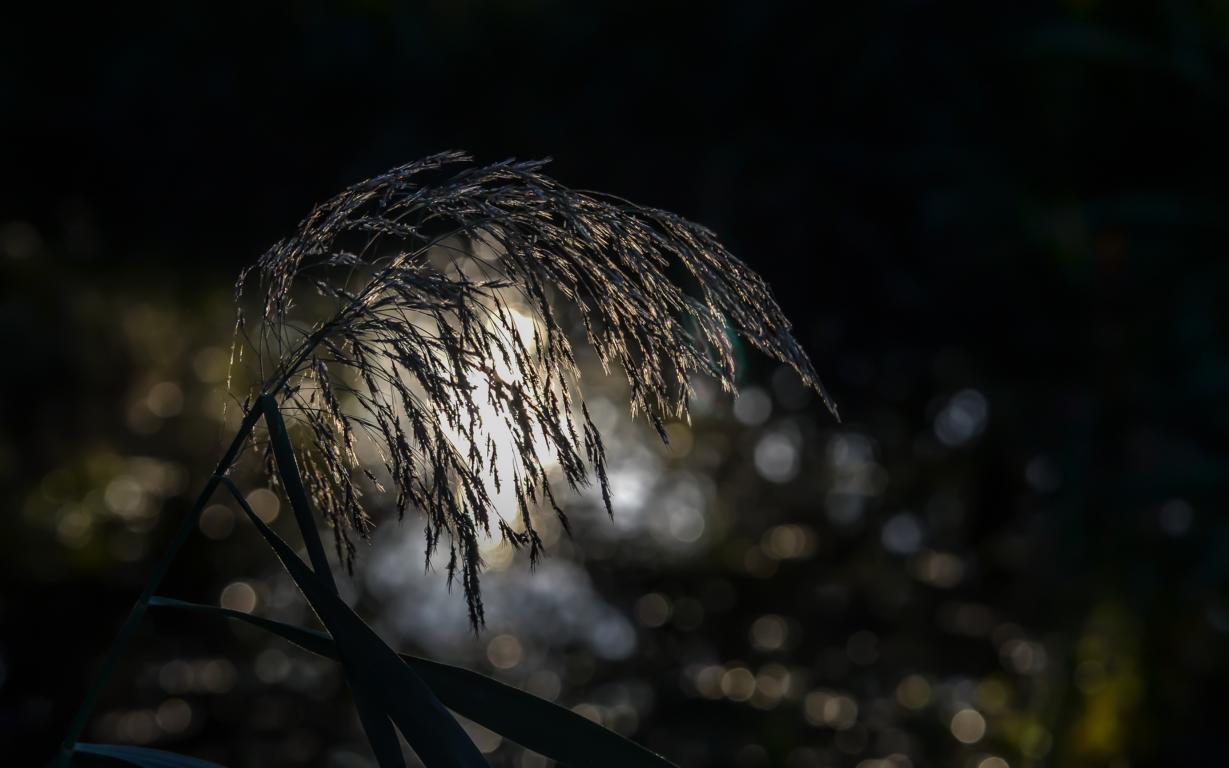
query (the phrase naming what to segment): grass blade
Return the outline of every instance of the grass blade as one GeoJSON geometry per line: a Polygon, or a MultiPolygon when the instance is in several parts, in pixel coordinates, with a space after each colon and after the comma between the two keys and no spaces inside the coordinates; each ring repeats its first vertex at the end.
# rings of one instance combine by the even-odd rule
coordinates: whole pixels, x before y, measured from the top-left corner
{"type": "Polygon", "coordinates": [[[73,718],[59,750],[52,763],[55,768],[68,768],[78,739],[86,728],[98,699],[135,634],[144,614],[149,600],[157,590],[180,549],[195,529],[200,515],[224,474],[232,466],[260,415],[258,409],[252,408],[245,415],[229,447],[219,462],[214,474],[200,493],[189,512],[182,521],[170,544],[159,560],[124,622],[113,640],[73,718]]]}
{"type": "Polygon", "coordinates": [[[339,655],[333,642],[326,634],[308,628],[291,625],[231,609],[210,605],[190,602],[162,596],[155,596],[148,601],[151,607],[171,608],[177,610],[231,618],[242,621],[277,635],[302,648],[318,655],[339,660],[339,655]]]}
{"type": "Polygon", "coordinates": [[[224,768],[219,764],[160,750],[124,745],[109,745],[78,742],[74,748],[74,752],[111,758],[144,768],[224,768]]]}
{"type": "Polygon", "coordinates": [[[527,748],[565,765],[592,768],[672,768],[672,763],[642,746],[572,711],[472,671],[423,659],[403,656],[428,686],[432,688],[446,705],[462,715],[527,748]]]}
{"type": "Polygon", "coordinates": [[[405,768],[405,763],[400,744],[388,716],[364,689],[352,686],[355,706],[365,733],[381,768],[405,768]]]}
{"type": "MultiPolygon", "coordinates": [[[[525,747],[564,764],[602,768],[668,768],[671,763],[637,744],[569,710],[469,670],[401,654],[400,658],[414,670],[446,707],[525,747]]],[[[155,596],[152,605],[236,619],[273,633],[304,649],[324,657],[339,659],[339,654],[332,640],[323,633],[228,609],[155,596]]]]}
{"type": "Polygon", "coordinates": [[[311,605],[334,640],[339,657],[356,692],[371,702],[379,702],[427,768],[486,766],[485,760],[461,727],[417,674],[408,666],[333,592],[303,563],[289,546],[257,516],[232,482],[224,478],[225,483],[249,518],[272,548],[311,605]]]}
{"type": "Polygon", "coordinates": [[[272,395],[264,394],[258,400],[258,407],[263,411],[278,469],[292,509],[301,532],[313,569],[319,578],[336,594],[336,587],[315,522],[285,425],[276,400],[272,395]]]}
{"type": "MultiPolygon", "coordinates": [[[[308,496],[302,482],[295,455],[276,398],[265,393],[258,398],[258,405],[264,415],[279,473],[315,573],[329,590],[336,594],[336,585],[312,514],[308,496]]],[[[405,764],[400,745],[388,717],[363,688],[351,685],[355,705],[365,732],[381,768],[404,768],[405,764]]]]}
{"type": "MultiPolygon", "coordinates": [[[[332,639],[323,633],[220,607],[189,602],[155,595],[149,602],[150,607],[159,607],[226,617],[240,620],[280,636],[296,645],[321,656],[340,659],[332,639]]],[[[400,745],[386,715],[365,691],[353,690],[356,708],[380,766],[405,766],[400,745]]]]}

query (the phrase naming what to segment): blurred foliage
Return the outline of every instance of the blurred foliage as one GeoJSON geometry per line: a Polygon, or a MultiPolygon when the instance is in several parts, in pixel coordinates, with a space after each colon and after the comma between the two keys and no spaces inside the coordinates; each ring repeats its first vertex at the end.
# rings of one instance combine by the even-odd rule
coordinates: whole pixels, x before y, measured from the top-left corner
{"type": "MultiPolygon", "coordinates": [[[[1229,13],[1218,3],[1082,1],[994,7],[948,3],[851,4],[812,21],[771,3],[690,8],[520,3],[475,4],[295,3],[288,10],[168,4],[157,9],[6,9],[1,50],[0,321],[7,345],[0,405],[0,580],[0,746],[20,765],[49,756],[99,654],[219,449],[232,276],[331,191],[397,162],[456,145],[487,159],[554,154],[560,179],[675,210],[712,227],[773,286],[847,419],[836,425],[786,377],[749,353],[741,398],[706,397],[693,425],[673,424],[670,449],[608,407],[615,519],[576,507],[577,537],[556,537],[536,574],[498,548],[489,551],[489,627],[475,638],[440,573],[422,574],[418,521],[381,525],[345,592],[396,646],[472,666],[598,719],[687,766],[1133,766],[1215,763],[1229,675],[1229,524],[1224,516],[1229,416],[1225,176],[1229,13]]],[[[336,668],[243,628],[154,616],[93,726],[95,736],[174,749],[234,765],[365,765],[368,759],[336,668]]],[[[165,593],[301,622],[304,608],[249,526],[221,498],[172,574],[165,593]]],[[[540,764],[476,730],[494,765],[540,764]]],[[[286,524],[251,474],[252,506],[286,524]]],[[[595,392],[619,403],[618,383],[595,378],[595,392]]]]}

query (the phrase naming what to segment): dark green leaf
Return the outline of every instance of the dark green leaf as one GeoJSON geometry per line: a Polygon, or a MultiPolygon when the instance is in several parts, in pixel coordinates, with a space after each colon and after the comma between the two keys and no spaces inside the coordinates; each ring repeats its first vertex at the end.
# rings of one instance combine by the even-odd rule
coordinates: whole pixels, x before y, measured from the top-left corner
{"type": "Polygon", "coordinates": [[[428,686],[453,710],[525,747],[566,765],[599,768],[662,768],[672,766],[666,759],[572,711],[472,671],[422,659],[403,656],[428,686]]]}
{"type": "Polygon", "coordinates": [[[442,766],[487,766],[486,762],[465,732],[422,680],[333,592],[302,562],[288,545],[254,513],[233,484],[224,480],[252,522],[274,550],[333,638],[341,661],[357,697],[361,696],[367,701],[380,703],[427,768],[442,766]]]}
{"type": "MultiPolygon", "coordinates": [[[[278,635],[303,648],[322,656],[339,659],[336,648],[330,637],[319,632],[278,622],[226,608],[188,602],[161,596],[154,596],[148,601],[151,607],[165,607],[186,611],[217,615],[238,619],[278,635]]],[[[386,716],[376,703],[371,701],[369,694],[354,691],[356,708],[380,765],[405,766],[400,746],[386,716]]]]}
{"type": "Polygon", "coordinates": [[[405,764],[398,739],[388,716],[369,692],[362,688],[354,687],[352,690],[355,706],[365,733],[381,768],[404,768],[405,764]]]}
{"type": "MultiPolygon", "coordinates": [[[[566,765],[612,768],[617,766],[662,768],[673,765],[663,758],[567,709],[471,671],[403,654],[402,658],[434,692],[445,706],[523,746],[566,765]]],[[[150,604],[234,618],[260,627],[318,655],[336,659],[340,656],[331,639],[322,633],[227,609],[185,602],[156,596],[150,604]]]]}
{"type": "MultiPolygon", "coordinates": [[[[294,452],[277,401],[273,396],[266,394],[259,397],[258,404],[264,414],[279,472],[315,573],[335,595],[337,590],[301,478],[294,452]]],[[[381,768],[404,768],[405,764],[397,737],[387,716],[367,691],[351,686],[360,720],[381,768]]]]}
{"type": "Polygon", "coordinates": [[[161,596],[153,596],[149,602],[149,606],[172,608],[184,611],[218,615],[243,621],[275,634],[313,653],[338,660],[339,656],[331,639],[326,634],[306,628],[287,624],[230,609],[210,605],[194,603],[161,596]]]}
{"type": "Polygon", "coordinates": [[[279,473],[306,547],[313,568],[317,576],[335,593],[336,587],[314,520],[306,492],[302,482],[293,449],[275,397],[265,394],[258,399],[258,406],[264,413],[279,473]]]}
{"type": "Polygon", "coordinates": [[[83,743],[78,742],[73,750],[77,753],[96,755],[123,761],[144,768],[224,768],[218,764],[196,758],[188,757],[164,751],[132,746],[83,743]]]}

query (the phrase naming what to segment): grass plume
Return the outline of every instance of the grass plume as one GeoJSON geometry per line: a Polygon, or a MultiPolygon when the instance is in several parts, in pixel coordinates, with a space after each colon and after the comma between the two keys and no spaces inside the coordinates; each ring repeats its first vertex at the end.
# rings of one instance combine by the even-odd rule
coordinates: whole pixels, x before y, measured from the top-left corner
{"type": "Polygon", "coordinates": [[[589,344],[608,372],[621,372],[626,379],[632,415],[643,414],[664,439],[666,418],[686,418],[691,376],[705,373],[732,392],[735,374],[730,331],[791,368],[837,413],[764,281],[723,247],[712,231],[667,212],[564,186],[542,173],[545,160],[474,165],[464,153],[448,152],[403,165],[352,186],[310,212],[293,235],[275,245],[237,279],[239,358],[246,357],[260,392],[276,395],[310,440],[301,446],[304,484],[333,529],[339,558],[350,567],[355,550],[352,532],[365,535],[373,523],[363,504],[364,490],[390,484],[400,516],[413,508],[425,518],[428,564],[437,553],[446,553],[449,578],[461,581],[475,627],[482,622],[479,537],[496,532],[537,558],[542,547],[530,510],[545,504],[568,526],[552,480],[575,490],[596,480],[609,513],[610,499],[602,439],[586,408],[574,344],[589,344]],[[510,486],[516,507],[510,521],[496,511],[491,492],[510,486]],[[372,450],[385,470],[380,477],[359,456],[372,450]],[[548,456],[560,475],[548,473],[548,456]]]}

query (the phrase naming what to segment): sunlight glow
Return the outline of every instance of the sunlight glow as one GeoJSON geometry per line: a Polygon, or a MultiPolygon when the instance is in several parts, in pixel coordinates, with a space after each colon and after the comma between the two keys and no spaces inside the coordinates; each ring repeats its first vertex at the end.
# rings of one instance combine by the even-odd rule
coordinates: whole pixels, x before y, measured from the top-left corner
{"type": "MultiPolygon", "coordinates": [[[[484,445],[490,440],[496,446],[497,456],[494,466],[499,478],[498,488],[493,474],[485,473],[484,484],[496,513],[506,521],[514,521],[518,515],[516,494],[513,485],[513,478],[518,466],[515,458],[518,451],[514,434],[499,411],[490,404],[491,386],[487,374],[475,369],[467,373],[467,382],[473,389],[474,400],[478,404],[476,417],[472,426],[477,444],[484,445]]],[[[489,569],[507,567],[513,560],[513,548],[497,534],[479,537],[480,552],[489,569]]],[[[524,341],[530,356],[535,352],[534,341],[538,323],[532,315],[510,307],[507,312],[516,331],[524,341]]],[[[489,356],[496,374],[505,382],[519,381],[526,374],[515,360],[506,361],[493,350],[489,356]]],[[[547,442],[539,431],[534,433],[533,442],[538,458],[549,473],[557,466],[557,459],[549,453],[547,442]]],[[[458,445],[466,445],[468,440],[463,430],[443,424],[444,433],[458,445]]]]}

